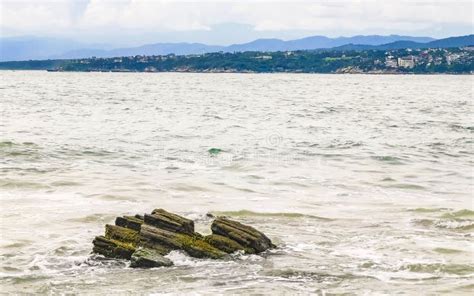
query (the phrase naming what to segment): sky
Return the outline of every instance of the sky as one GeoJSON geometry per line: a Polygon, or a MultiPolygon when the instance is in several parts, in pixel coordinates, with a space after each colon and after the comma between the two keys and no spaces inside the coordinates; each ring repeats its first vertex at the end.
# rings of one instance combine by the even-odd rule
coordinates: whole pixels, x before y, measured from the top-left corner
{"type": "Polygon", "coordinates": [[[323,35],[331,37],[375,34],[386,35],[393,34],[419,36],[428,36],[436,38],[472,34],[474,22],[473,1],[442,0],[438,1],[416,0],[369,0],[257,1],[216,1],[113,0],[0,0],[1,6],[0,32],[2,37],[24,36],[58,37],[71,39],[82,42],[105,43],[120,45],[135,45],[153,42],[198,42],[223,45],[245,42],[260,38],[294,39],[312,35],[323,35]]]}

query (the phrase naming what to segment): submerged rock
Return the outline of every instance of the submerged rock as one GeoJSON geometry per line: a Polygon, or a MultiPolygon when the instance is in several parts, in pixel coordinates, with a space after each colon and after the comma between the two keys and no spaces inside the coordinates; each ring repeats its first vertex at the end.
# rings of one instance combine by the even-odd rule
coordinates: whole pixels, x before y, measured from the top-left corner
{"type": "Polygon", "coordinates": [[[208,150],[209,154],[214,156],[217,155],[223,151],[222,149],[218,148],[211,148],[208,150]]]}
{"type": "Polygon", "coordinates": [[[173,262],[169,259],[163,256],[157,251],[152,249],[144,248],[140,248],[133,253],[131,257],[131,267],[136,268],[149,268],[165,266],[172,266],[173,262]]]}
{"type": "Polygon", "coordinates": [[[204,236],[194,231],[194,222],[176,214],[168,212],[162,209],[154,209],[151,214],[117,217],[114,225],[106,224],[105,229],[105,236],[97,236],[93,242],[93,252],[111,258],[130,259],[132,267],[148,267],[169,266],[173,263],[163,256],[174,250],[180,250],[186,252],[189,256],[200,258],[222,259],[237,251],[242,251],[249,254],[258,253],[274,247],[271,241],[266,235],[252,227],[224,217],[217,217],[211,225],[212,235],[204,236]]]}

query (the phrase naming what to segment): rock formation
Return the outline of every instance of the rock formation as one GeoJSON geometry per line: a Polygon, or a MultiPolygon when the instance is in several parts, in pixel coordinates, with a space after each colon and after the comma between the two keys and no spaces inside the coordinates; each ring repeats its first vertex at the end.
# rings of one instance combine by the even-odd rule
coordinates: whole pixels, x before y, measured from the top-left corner
{"type": "Polygon", "coordinates": [[[164,256],[173,250],[183,250],[190,256],[198,258],[204,258],[221,259],[236,251],[242,251],[249,254],[256,254],[275,247],[266,235],[252,227],[224,217],[217,217],[211,225],[212,235],[204,236],[194,231],[194,221],[161,209],[154,209],[151,214],[117,217],[114,225],[106,224],[105,229],[105,235],[96,237],[93,241],[93,252],[109,258],[114,258],[131,260],[131,267],[140,267],[144,268],[164,266],[170,266],[174,263],[164,256]]]}

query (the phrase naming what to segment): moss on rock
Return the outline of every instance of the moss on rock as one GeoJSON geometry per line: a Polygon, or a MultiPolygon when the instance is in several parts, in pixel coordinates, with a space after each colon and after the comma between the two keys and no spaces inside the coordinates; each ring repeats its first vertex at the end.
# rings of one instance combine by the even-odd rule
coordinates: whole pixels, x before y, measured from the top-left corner
{"type": "Polygon", "coordinates": [[[182,234],[177,234],[177,239],[181,244],[183,250],[187,252],[190,256],[198,258],[206,258],[219,259],[224,257],[228,254],[211,245],[207,242],[199,237],[182,234]]]}
{"type": "Polygon", "coordinates": [[[105,228],[106,228],[105,232],[105,236],[107,239],[111,239],[126,243],[128,243],[136,247],[139,241],[139,232],[128,228],[126,228],[119,226],[107,224],[105,228]]]}
{"type": "Polygon", "coordinates": [[[193,257],[218,259],[225,258],[228,254],[241,250],[247,253],[258,253],[274,246],[268,237],[254,228],[223,217],[217,217],[211,225],[212,235],[204,236],[194,231],[194,222],[188,219],[161,209],[156,209],[151,214],[117,217],[114,225],[106,224],[105,229],[105,236],[97,236],[93,242],[93,252],[112,258],[131,259],[133,267],[145,267],[168,266],[173,263],[163,256],[174,250],[182,250],[193,257]]]}
{"type": "Polygon", "coordinates": [[[237,251],[245,251],[245,253],[253,254],[256,251],[251,248],[248,248],[243,246],[237,242],[227,237],[215,234],[214,234],[204,237],[205,241],[214,247],[224,252],[229,253],[233,253],[237,251]]]}
{"type": "Polygon", "coordinates": [[[107,238],[103,236],[97,236],[93,241],[93,252],[110,258],[127,259],[129,260],[136,249],[135,246],[129,243],[125,243],[117,240],[107,238]]]}

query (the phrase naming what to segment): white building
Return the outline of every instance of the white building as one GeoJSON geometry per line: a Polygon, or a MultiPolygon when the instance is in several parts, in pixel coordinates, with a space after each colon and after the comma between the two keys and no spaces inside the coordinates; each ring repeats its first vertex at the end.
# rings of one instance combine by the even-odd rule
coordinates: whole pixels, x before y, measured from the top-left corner
{"type": "Polygon", "coordinates": [[[457,60],[462,56],[458,54],[451,54],[446,56],[446,61],[449,66],[452,62],[453,62],[457,60]]]}
{"type": "Polygon", "coordinates": [[[397,68],[398,66],[397,60],[392,57],[393,56],[389,56],[386,58],[385,65],[386,67],[397,68]]]}
{"type": "Polygon", "coordinates": [[[398,58],[398,66],[404,68],[413,68],[415,66],[415,62],[413,57],[411,56],[407,56],[409,57],[404,57],[398,58]]]}

